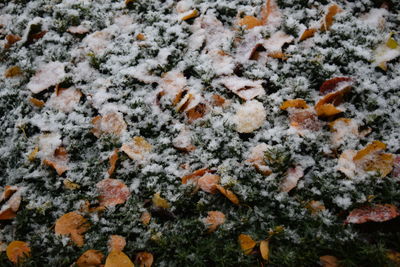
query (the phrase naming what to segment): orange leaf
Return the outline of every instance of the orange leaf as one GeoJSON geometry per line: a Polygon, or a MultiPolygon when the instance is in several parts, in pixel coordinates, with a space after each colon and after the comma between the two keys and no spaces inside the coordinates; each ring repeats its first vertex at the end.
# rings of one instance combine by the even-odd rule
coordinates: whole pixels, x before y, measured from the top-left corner
{"type": "Polygon", "coordinates": [[[78,259],[76,263],[78,267],[100,267],[102,263],[104,256],[101,251],[90,249],[83,253],[78,259]]]}
{"type": "Polygon", "coordinates": [[[9,260],[12,262],[16,264],[23,262],[25,257],[30,257],[30,254],[31,250],[27,243],[22,241],[13,241],[7,246],[6,250],[6,254],[9,260]]]}
{"type": "Polygon", "coordinates": [[[264,260],[269,260],[269,241],[267,240],[262,240],[260,243],[260,249],[261,255],[264,260]]]}
{"type": "Polygon", "coordinates": [[[33,97],[32,96],[29,100],[33,105],[39,108],[43,107],[45,104],[45,102],[41,100],[37,99],[33,97]]]}
{"type": "Polygon", "coordinates": [[[167,200],[163,198],[160,196],[160,192],[158,192],[154,194],[152,200],[154,206],[167,209],[171,206],[170,205],[167,200]]]}
{"type": "Polygon", "coordinates": [[[136,256],[135,263],[141,267],[151,267],[153,263],[154,259],[153,255],[151,253],[147,252],[139,252],[136,256]]]}
{"type": "Polygon", "coordinates": [[[371,155],[381,152],[386,149],[387,145],[380,141],[373,141],[373,142],[369,144],[364,148],[357,152],[357,153],[353,158],[354,161],[358,161],[363,159],[371,155]]]}
{"type": "Polygon", "coordinates": [[[204,175],[208,172],[210,172],[212,171],[206,168],[201,168],[203,169],[199,169],[188,175],[186,175],[183,177],[182,178],[182,184],[187,184],[187,182],[193,179],[197,179],[204,175]]]}
{"type": "Polygon", "coordinates": [[[101,206],[109,207],[112,206],[116,206],[116,205],[125,203],[128,198],[129,198],[130,194],[129,188],[121,181],[120,180],[107,178],[99,182],[96,186],[99,192],[99,201],[101,206]]]}
{"type": "Polygon", "coordinates": [[[396,251],[388,251],[386,254],[388,259],[389,258],[394,264],[395,262],[395,266],[400,266],[400,253],[396,251]]]}
{"type": "Polygon", "coordinates": [[[333,256],[327,255],[323,256],[321,256],[320,259],[321,262],[323,267],[337,267],[339,266],[339,262],[337,258],[333,256]]]}
{"type": "Polygon", "coordinates": [[[248,235],[244,234],[240,234],[238,238],[239,243],[242,250],[244,254],[249,255],[252,251],[255,246],[256,246],[256,242],[248,235]]]}
{"type": "Polygon", "coordinates": [[[281,110],[285,110],[289,108],[301,108],[305,109],[309,107],[303,99],[291,99],[293,100],[288,100],[284,101],[280,107],[281,110]]]}
{"type": "Polygon", "coordinates": [[[216,187],[220,180],[220,178],[218,175],[210,174],[206,174],[204,175],[198,179],[197,183],[200,188],[204,191],[209,193],[214,194],[217,192],[216,187]]]}
{"type": "Polygon", "coordinates": [[[134,265],[127,255],[121,251],[113,251],[107,256],[106,260],[105,265],[104,267],[134,267],[134,265]]]}
{"type": "Polygon", "coordinates": [[[151,214],[148,212],[146,211],[142,213],[140,219],[140,220],[144,225],[148,225],[150,222],[151,218],[151,214]]]}
{"type": "Polygon", "coordinates": [[[345,221],[345,225],[350,223],[355,224],[361,224],[367,222],[382,222],[390,220],[400,215],[399,211],[398,211],[397,207],[391,204],[378,204],[371,206],[367,206],[353,210],[350,213],[345,221]]]}
{"type": "Polygon", "coordinates": [[[13,66],[9,68],[5,71],[4,76],[7,78],[9,78],[21,75],[22,73],[21,69],[19,69],[21,68],[17,66],[13,66]]]}
{"type": "Polygon", "coordinates": [[[337,108],[332,104],[322,104],[324,105],[319,105],[315,107],[316,113],[317,111],[317,116],[322,117],[328,117],[333,116],[339,114],[343,112],[344,111],[337,108]]]}
{"type": "Polygon", "coordinates": [[[186,111],[186,115],[188,119],[188,122],[191,123],[196,120],[203,117],[206,113],[207,112],[207,108],[206,104],[202,103],[199,103],[194,107],[186,111]]]}
{"type": "Polygon", "coordinates": [[[55,224],[55,233],[62,235],[70,235],[71,239],[77,246],[81,247],[84,243],[83,234],[88,230],[90,226],[87,220],[82,216],[76,212],[70,212],[65,214],[58,219],[55,224]]]}
{"type": "Polygon", "coordinates": [[[225,221],[225,216],[222,212],[218,211],[210,211],[209,210],[208,215],[203,221],[207,226],[208,224],[209,232],[213,232],[217,229],[219,225],[222,225],[225,221]]]}
{"type": "Polygon", "coordinates": [[[189,11],[185,13],[181,16],[181,20],[184,21],[189,20],[189,19],[197,17],[199,14],[200,13],[196,10],[193,10],[189,11]]]}
{"type": "Polygon", "coordinates": [[[119,235],[111,235],[108,241],[108,247],[109,251],[122,251],[126,245],[126,241],[124,237],[119,235]]]}
{"type": "Polygon", "coordinates": [[[116,163],[118,159],[118,151],[120,151],[116,148],[113,153],[109,158],[110,168],[108,170],[108,174],[111,176],[114,172],[116,167],[116,163]]]}
{"type": "Polygon", "coordinates": [[[263,22],[255,17],[253,16],[244,16],[243,18],[239,20],[238,25],[240,26],[244,26],[248,29],[251,29],[255,27],[263,25],[263,22]]]}
{"type": "Polygon", "coordinates": [[[220,193],[221,193],[226,197],[234,204],[239,205],[239,200],[235,194],[231,191],[226,189],[220,185],[216,185],[216,187],[220,193]]]}
{"type": "Polygon", "coordinates": [[[301,41],[305,40],[314,36],[317,31],[317,29],[315,28],[308,28],[310,29],[305,29],[303,33],[301,35],[299,39],[299,41],[301,41]]]}
{"type": "Polygon", "coordinates": [[[339,13],[343,11],[340,6],[337,5],[337,4],[333,4],[329,6],[323,20],[323,24],[321,26],[320,30],[322,31],[326,31],[330,29],[334,21],[334,16],[339,13]]]}

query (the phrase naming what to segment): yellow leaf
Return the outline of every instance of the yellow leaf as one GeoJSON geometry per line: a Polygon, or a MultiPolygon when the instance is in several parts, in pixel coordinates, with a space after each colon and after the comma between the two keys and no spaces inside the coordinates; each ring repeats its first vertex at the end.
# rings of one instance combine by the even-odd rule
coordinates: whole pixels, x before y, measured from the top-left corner
{"type": "Polygon", "coordinates": [[[189,11],[183,14],[183,17],[182,15],[181,20],[185,21],[190,19],[193,18],[197,17],[199,13],[197,10],[193,10],[189,11]]]}
{"type": "Polygon", "coordinates": [[[79,189],[80,187],[80,185],[76,183],[74,183],[68,179],[64,179],[63,182],[65,188],[71,190],[79,189]]]}
{"type": "Polygon", "coordinates": [[[249,255],[252,251],[255,246],[256,246],[256,242],[248,235],[244,234],[240,234],[238,240],[241,248],[244,254],[249,255]]]}
{"type": "Polygon", "coordinates": [[[157,207],[164,208],[166,209],[170,207],[170,205],[167,200],[163,198],[160,196],[160,192],[157,192],[157,193],[153,195],[152,201],[155,206],[157,207]]]}
{"type": "Polygon", "coordinates": [[[260,249],[261,255],[264,260],[269,260],[269,241],[267,240],[262,240],[260,243],[260,249]]]}
{"type": "Polygon", "coordinates": [[[39,151],[39,147],[37,145],[32,152],[28,155],[28,159],[29,161],[33,161],[36,157],[36,156],[39,151]]]}
{"type": "Polygon", "coordinates": [[[7,246],[6,250],[6,254],[9,260],[15,264],[23,262],[24,258],[29,257],[30,257],[30,252],[31,252],[30,248],[26,242],[20,241],[13,241],[7,246]]]}
{"type": "Polygon", "coordinates": [[[394,38],[392,37],[393,33],[391,33],[389,38],[388,39],[387,43],[386,41],[386,46],[392,49],[396,49],[398,46],[398,44],[394,38]]]}
{"type": "Polygon", "coordinates": [[[121,251],[113,251],[107,256],[106,260],[105,265],[104,267],[134,267],[134,265],[127,255],[121,251]]]}
{"type": "Polygon", "coordinates": [[[394,264],[395,262],[395,266],[400,266],[400,253],[396,251],[388,251],[386,254],[387,258],[389,258],[394,264]]]}
{"type": "Polygon", "coordinates": [[[358,161],[363,159],[368,156],[381,151],[385,150],[387,146],[383,142],[377,141],[373,141],[373,142],[369,144],[364,148],[357,152],[353,159],[354,161],[358,161]]]}
{"type": "Polygon", "coordinates": [[[280,107],[281,110],[285,110],[289,108],[308,108],[308,106],[304,100],[302,99],[290,99],[292,100],[288,100],[284,101],[280,107]]]}

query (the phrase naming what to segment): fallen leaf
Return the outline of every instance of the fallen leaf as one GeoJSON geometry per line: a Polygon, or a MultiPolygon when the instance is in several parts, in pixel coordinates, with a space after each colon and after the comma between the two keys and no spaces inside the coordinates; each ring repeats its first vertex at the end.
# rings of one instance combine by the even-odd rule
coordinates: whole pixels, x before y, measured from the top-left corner
{"type": "Polygon", "coordinates": [[[301,178],[304,176],[303,168],[299,166],[297,166],[293,168],[289,168],[285,177],[280,187],[282,193],[283,192],[288,192],[292,190],[292,189],[296,187],[299,180],[301,178]]]}
{"type": "Polygon", "coordinates": [[[0,220],[10,220],[16,217],[18,209],[19,209],[21,202],[22,198],[21,195],[21,191],[18,187],[14,186],[6,186],[1,196],[0,201],[1,202],[7,201],[1,206],[0,213],[0,220]]]}
{"type": "Polygon", "coordinates": [[[320,30],[323,31],[328,31],[331,27],[333,24],[335,15],[343,11],[341,7],[336,4],[332,4],[328,6],[325,16],[324,16],[322,24],[320,30]]]}
{"type": "Polygon", "coordinates": [[[267,240],[262,240],[260,243],[260,251],[261,255],[264,260],[269,260],[269,241],[267,240]]]}
{"type": "Polygon", "coordinates": [[[320,261],[323,267],[338,267],[339,265],[339,261],[336,257],[328,255],[325,255],[320,257],[320,261]]]}
{"type": "Polygon", "coordinates": [[[180,15],[179,14],[179,19],[183,21],[184,21],[197,17],[199,14],[200,13],[196,10],[191,10],[189,11],[188,11],[180,15]]]}
{"type": "Polygon", "coordinates": [[[59,83],[64,79],[66,74],[64,70],[65,64],[57,61],[51,62],[41,66],[37,71],[35,75],[31,78],[28,84],[26,85],[28,89],[35,94],[39,93],[44,90],[59,83]]]}
{"type": "Polygon", "coordinates": [[[223,85],[228,89],[237,95],[242,99],[247,101],[259,96],[265,95],[265,91],[262,85],[262,81],[260,80],[255,81],[253,80],[248,79],[235,76],[229,76],[217,80],[216,83],[219,83],[223,85]]]}
{"type": "Polygon", "coordinates": [[[249,255],[252,251],[255,246],[256,246],[256,242],[248,235],[244,234],[240,234],[238,238],[239,243],[242,250],[244,254],[249,255]]]}
{"type": "Polygon", "coordinates": [[[20,67],[16,66],[13,66],[9,68],[5,71],[4,75],[6,78],[10,78],[21,75],[22,73],[22,69],[21,71],[20,67]]]}
{"type": "Polygon", "coordinates": [[[58,90],[52,94],[46,104],[46,106],[50,107],[63,112],[68,113],[73,111],[78,103],[79,103],[81,96],[82,98],[82,93],[78,90],[72,87],[68,88],[58,88],[58,90]]]}
{"type": "Polygon", "coordinates": [[[314,107],[316,111],[318,116],[323,117],[327,117],[339,114],[340,113],[344,111],[335,107],[339,105],[343,102],[343,97],[351,90],[352,84],[351,82],[346,82],[344,81],[342,82],[337,83],[338,87],[335,87],[335,91],[328,93],[321,98],[314,107]]]}
{"type": "Polygon", "coordinates": [[[396,251],[391,250],[386,253],[387,258],[389,258],[395,265],[393,266],[400,266],[400,253],[396,251]]]}
{"type": "Polygon", "coordinates": [[[146,38],[144,34],[142,33],[138,33],[136,36],[137,40],[142,41],[146,40],[146,38]]]}
{"type": "Polygon", "coordinates": [[[213,105],[220,107],[224,107],[227,103],[225,102],[227,102],[225,98],[217,94],[213,94],[212,97],[212,101],[213,105]]]}
{"type": "Polygon", "coordinates": [[[266,176],[271,174],[273,172],[272,171],[268,166],[264,158],[265,153],[269,147],[265,143],[261,143],[251,149],[249,157],[246,160],[246,162],[250,163],[255,167],[258,172],[266,176]]]}
{"type": "Polygon", "coordinates": [[[196,120],[202,118],[207,112],[207,105],[203,103],[200,103],[195,106],[191,108],[186,110],[186,115],[188,119],[188,122],[191,123],[196,120]]]}
{"type": "Polygon", "coordinates": [[[238,25],[244,27],[249,30],[255,27],[263,25],[263,24],[262,20],[260,20],[253,16],[245,16],[238,21],[238,25]]]}
{"type": "Polygon", "coordinates": [[[71,240],[79,247],[82,247],[84,244],[84,238],[83,234],[88,230],[90,226],[87,220],[82,216],[76,212],[70,212],[63,215],[58,219],[56,220],[55,227],[55,233],[57,234],[70,236],[71,240]]]}
{"type": "Polygon", "coordinates": [[[319,201],[311,200],[311,201],[307,203],[306,208],[314,215],[325,210],[326,209],[324,205],[319,201]]]}
{"type": "Polygon", "coordinates": [[[379,141],[373,141],[373,142],[369,144],[364,148],[358,151],[356,155],[353,158],[354,161],[359,161],[364,159],[367,157],[383,151],[385,150],[387,146],[383,142],[379,141]]]}
{"type": "Polygon", "coordinates": [[[281,110],[285,110],[289,108],[293,108],[304,109],[310,108],[309,107],[305,101],[306,100],[300,99],[290,99],[292,100],[287,100],[282,103],[280,107],[281,110]]]}
{"type": "Polygon", "coordinates": [[[309,29],[305,29],[302,33],[299,38],[299,41],[302,41],[307,39],[313,37],[318,30],[315,28],[307,28],[309,29]]]}
{"type": "Polygon", "coordinates": [[[194,182],[197,184],[197,181],[199,178],[207,173],[212,172],[211,170],[206,168],[201,168],[203,169],[199,169],[190,174],[186,175],[182,177],[182,184],[187,184],[189,181],[194,182]]]}
{"type": "Polygon", "coordinates": [[[52,157],[45,158],[43,161],[43,164],[48,166],[51,167],[56,170],[57,174],[60,176],[69,169],[68,165],[68,156],[67,152],[65,148],[60,146],[61,147],[56,148],[52,157]]]}
{"type": "Polygon", "coordinates": [[[104,267],[134,267],[134,265],[127,255],[121,251],[113,251],[107,256],[106,261],[104,267]]]}
{"type": "Polygon", "coordinates": [[[152,200],[153,205],[160,208],[168,209],[170,206],[169,202],[165,199],[160,196],[160,192],[158,192],[153,195],[152,200]]]}
{"type": "Polygon", "coordinates": [[[395,218],[400,215],[399,211],[398,211],[397,207],[391,204],[375,204],[377,205],[365,206],[351,211],[345,221],[345,224],[361,224],[367,222],[382,222],[390,220],[395,218]]]}
{"type": "Polygon", "coordinates": [[[126,130],[127,126],[125,122],[121,113],[117,112],[110,112],[103,116],[97,116],[92,119],[92,121],[93,127],[92,132],[95,136],[99,138],[102,134],[106,133],[107,134],[113,134],[119,136],[123,134],[126,130]]]}
{"type": "Polygon", "coordinates": [[[21,264],[26,258],[31,256],[31,250],[29,246],[26,242],[20,241],[13,241],[7,246],[6,250],[6,254],[9,260],[15,264],[21,264]]]}
{"type": "Polygon", "coordinates": [[[273,26],[278,27],[281,23],[281,19],[282,15],[277,4],[275,0],[266,0],[266,3],[264,7],[261,11],[261,20],[264,26],[265,25],[273,26]]]}
{"type": "Polygon", "coordinates": [[[89,29],[83,25],[79,25],[77,26],[70,26],[67,30],[67,32],[74,34],[84,34],[89,32],[89,29]]]}
{"type": "Polygon", "coordinates": [[[387,62],[388,62],[396,58],[400,55],[400,47],[394,38],[392,37],[393,33],[390,33],[389,37],[385,43],[380,45],[375,49],[374,53],[374,57],[373,64],[376,66],[381,68],[382,70],[387,71],[387,62]]]}
{"type": "Polygon", "coordinates": [[[116,167],[116,163],[118,159],[118,153],[119,149],[115,148],[112,154],[109,158],[110,168],[109,166],[108,173],[110,177],[114,172],[116,167]]]}
{"type": "Polygon", "coordinates": [[[220,181],[220,177],[218,175],[210,174],[205,174],[202,176],[197,180],[197,184],[200,188],[202,190],[209,193],[214,194],[217,192],[216,186],[219,182],[220,181]]]}
{"type": "Polygon", "coordinates": [[[112,235],[109,237],[108,244],[108,249],[110,252],[113,251],[123,251],[126,245],[126,240],[123,236],[117,235],[112,235]]]}
{"type": "Polygon", "coordinates": [[[68,179],[64,179],[63,182],[64,187],[67,189],[71,190],[75,190],[80,188],[80,185],[76,183],[75,183],[68,179]]]}
{"type": "Polygon", "coordinates": [[[289,114],[290,126],[291,126],[296,129],[299,134],[301,135],[303,134],[303,130],[318,131],[322,128],[323,125],[321,121],[318,119],[317,115],[314,110],[310,109],[291,109],[289,110],[289,114]]]}
{"type": "Polygon", "coordinates": [[[182,129],[178,135],[172,141],[173,146],[178,150],[184,152],[190,152],[196,149],[196,147],[191,143],[192,137],[192,135],[190,131],[186,129],[182,129]]]}
{"type": "Polygon", "coordinates": [[[130,196],[130,192],[128,187],[120,180],[107,178],[99,182],[96,186],[99,193],[99,200],[100,206],[109,207],[114,206],[125,203],[130,196]]]}
{"type": "Polygon", "coordinates": [[[235,194],[231,191],[226,189],[220,185],[217,184],[216,187],[221,194],[222,194],[232,202],[233,204],[238,205],[240,204],[239,200],[235,194]]]}
{"type": "Polygon", "coordinates": [[[79,267],[101,267],[102,265],[102,261],[104,257],[104,256],[101,251],[97,250],[89,249],[80,256],[76,262],[76,265],[79,267]]]}
{"type": "Polygon", "coordinates": [[[209,211],[207,217],[203,219],[203,223],[207,225],[209,230],[209,232],[213,232],[221,225],[226,221],[225,216],[222,212],[218,211],[209,211]]]}
{"type": "Polygon", "coordinates": [[[45,102],[36,98],[32,97],[29,100],[33,105],[39,108],[42,108],[45,104],[45,102]]]}
{"type": "Polygon", "coordinates": [[[352,78],[348,77],[336,77],[327,80],[321,85],[319,90],[320,92],[320,94],[325,95],[332,92],[336,91],[338,88],[342,87],[341,85],[347,86],[352,84],[352,78]]]}
{"type": "Polygon", "coordinates": [[[135,136],[132,143],[123,144],[120,150],[127,154],[129,158],[133,160],[140,161],[145,160],[146,156],[150,153],[152,149],[152,145],[146,141],[143,137],[137,136],[135,136]]]}
{"type": "Polygon", "coordinates": [[[153,255],[151,253],[147,252],[139,252],[136,256],[135,263],[140,267],[151,267],[153,263],[154,259],[153,255]]]}
{"type": "Polygon", "coordinates": [[[140,220],[144,225],[148,225],[150,222],[151,218],[151,214],[148,212],[146,211],[142,213],[140,219],[140,220]]]}

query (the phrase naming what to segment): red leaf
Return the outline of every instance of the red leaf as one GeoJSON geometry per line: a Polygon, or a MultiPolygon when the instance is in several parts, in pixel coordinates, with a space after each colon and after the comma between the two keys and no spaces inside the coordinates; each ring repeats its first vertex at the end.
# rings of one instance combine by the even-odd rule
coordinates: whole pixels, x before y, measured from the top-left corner
{"type": "Polygon", "coordinates": [[[400,215],[399,211],[398,211],[397,207],[391,204],[386,204],[382,205],[380,204],[371,206],[367,206],[351,211],[346,220],[345,219],[345,224],[353,223],[354,224],[361,224],[367,222],[382,222],[390,220],[400,215]]]}
{"type": "Polygon", "coordinates": [[[331,92],[335,91],[339,83],[346,82],[350,82],[353,80],[349,77],[336,77],[325,81],[321,86],[320,89],[320,93],[323,95],[325,95],[331,92]]]}

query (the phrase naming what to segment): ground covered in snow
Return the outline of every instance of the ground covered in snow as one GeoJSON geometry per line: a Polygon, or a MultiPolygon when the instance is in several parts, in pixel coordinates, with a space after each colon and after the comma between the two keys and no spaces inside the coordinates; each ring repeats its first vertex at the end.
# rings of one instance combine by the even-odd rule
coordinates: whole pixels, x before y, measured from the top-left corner
{"type": "Polygon", "coordinates": [[[344,266],[390,266],[400,262],[399,206],[400,202],[400,67],[399,5],[396,1],[232,0],[147,0],[12,0],[0,3],[0,208],[0,266],[13,266],[16,261],[23,266],[122,266],[122,261],[139,266],[344,266]]]}

